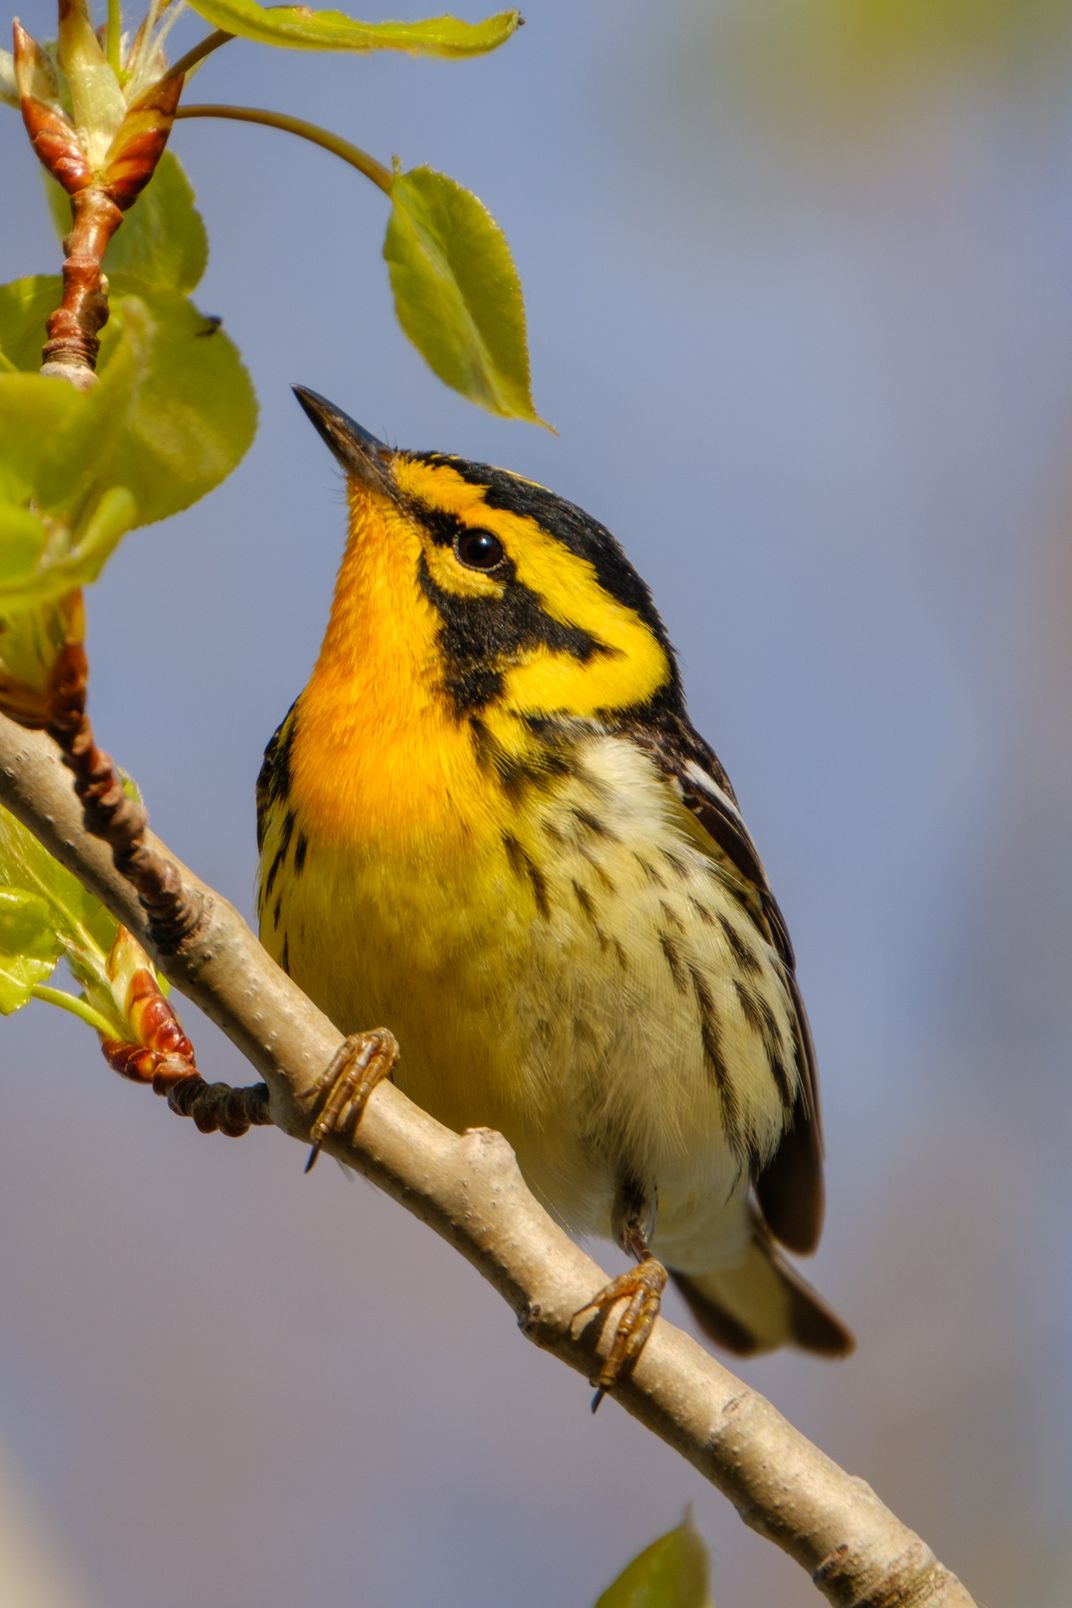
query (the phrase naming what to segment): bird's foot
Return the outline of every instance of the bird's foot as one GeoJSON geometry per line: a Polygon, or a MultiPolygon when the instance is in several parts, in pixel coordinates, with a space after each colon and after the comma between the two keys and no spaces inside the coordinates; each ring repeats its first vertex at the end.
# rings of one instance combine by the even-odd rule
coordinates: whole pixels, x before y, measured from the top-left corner
{"type": "Polygon", "coordinates": [[[399,1057],[399,1046],[394,1036],[388,1029],[377,1029],[348,1036],[340,1045],[324,1075],[323,1090],[317,1102],[317,1113],[310,1132],[312,1146],[305,1170],[311,1170],[326,1139],[344,1127],[353,1132],[370,1096],[380,1082],[391,1076],[399,1057]]]}
{"type": "Polygon", "coordinates": [[[667,1270],[648,1252],[636,1265],[608,1283],[594,1298],[574,1314],[572,1323],[589,1313],[606,1312],[621,1300],[627,1303],[617,1322],[612,1342],[604,1358],[598,1376],[590,1382],[598,1387],[591,1406],[594,1413],[606,1393],[614,1387],[622,1373],[634,1364],[649,1336],[660,1310],[662,1293],[667,1283],[667,1270]]]}

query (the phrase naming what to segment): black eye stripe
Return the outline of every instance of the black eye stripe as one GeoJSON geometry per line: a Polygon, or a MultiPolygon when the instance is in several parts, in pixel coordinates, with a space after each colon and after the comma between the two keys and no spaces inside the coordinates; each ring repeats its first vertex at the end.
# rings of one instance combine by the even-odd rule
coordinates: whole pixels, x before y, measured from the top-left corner
{"type": "Polygon", "coordinates": [[[487,572],[495,569],[504,561],[505,553],[502,543],[493,533],[482,529],[463,529],[456,534],[453,545],[455,554],[461,563],[472,569],[487,572]]]}
{"type": "Polygon", "coordinates": [[[538,597],[513,577],[511,560],[502,560],[506,582],[501,596],[460,595],[435,582],[425,556],[421,554],[418,571],[419,585],[440,614],[442,623],[439,640],[448,673],[445,684],[459,713],[467,714],[493,700],[500,693],[502,666],[515,662],[520,651],[545,644],[554,653],[568,654],[583,663],[595,656],[611,653],[605,644],[582,629],[563,625],[545,612],[538,597]]]}

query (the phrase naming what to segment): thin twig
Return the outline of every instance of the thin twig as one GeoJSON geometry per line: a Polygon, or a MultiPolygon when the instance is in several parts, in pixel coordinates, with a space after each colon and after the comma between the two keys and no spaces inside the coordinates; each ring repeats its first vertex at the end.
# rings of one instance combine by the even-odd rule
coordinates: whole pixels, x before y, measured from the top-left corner
{"type": "Polygon", "coordinates": [[[206,36],[169,67],[163,76],[167,79],[186,76],[209,55],[236,37],[225,30],[219,29],[206,36]]]}
{"type": "Polygon", "coordinates": [[[306,120],[262,108],[207,103],[181,106],[175,113],[177,119],[208,117],[247,122],[278,129],[298,136],[337,156],[368,178],[385,193],[390,194],[394,177],[390,169],[359,147],[306,120]]]}
{"type": "Polygon", "coordinates": [[[164,76],[129,106],[110,142],[101,170],[90,164],[80,131],[54,99],[43,100],[35,91],[45,71],[46,57],[34,40],[16,20],[13,26],[14,58],[24,124],[32,146],[41,163],[70,196],[73,222],[64,244],[61,305],[50,314],[46,326],[48,339],[42,353],[42,373],[65,379],[83,391],[95,385],[100,330],[108,319],[107,286],[102,267],[104,253],[123,216],[153,175],[167,142],[184,81],[181,73],[164,76]]]}
{"type": "Polygon", "coordinates": [[[103,188],[89,185],[71,198],[73,225],[63,242],[65,254],[62,270],[62,303],[49,316],[46,327],[48,338],[42,352],[42,373],[65,377],[83,390],[94,383],[100,332],[108,317],[108,301],[102,285],[101,264],[106,246],[122,220],[121,211],[103,188]]]}
{"type": "Polygon", "coordinates": [[[81,641],[68,643],[60,652],[51,677],[48,732],[60,748],[64,765],[73,773],[75,793],[81,802],[85,829],[109,845],[118,872],[137,892],[155,947],[161,952],[172,952],[196,926],[200,916],[201,896],[197,889],[185,887],[173,861],[157,852],[147,838],[148,814],[141,802],[129,795],[110,756],[98,747],[86,706],[88,663],[81,641]]]}

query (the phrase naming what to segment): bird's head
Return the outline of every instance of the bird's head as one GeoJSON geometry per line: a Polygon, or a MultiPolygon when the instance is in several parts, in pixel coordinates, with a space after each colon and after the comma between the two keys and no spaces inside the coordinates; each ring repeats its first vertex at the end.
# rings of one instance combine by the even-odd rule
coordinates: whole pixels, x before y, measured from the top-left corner
{"type": "Polygon", "coordinates": [[[298,400],[347,475],[351,539],[332,626],[373,650],[372,636],[393,638],[392,652],[414,652],[457,718],[481,719],[491,710],[529,724],[556,718],[594,719],[645,707],[678,690],[673,654],[648,590],[608,531],[574,505],[521,476],[449,455],[392,450],[315,392],[295,387],[298,400]]]}

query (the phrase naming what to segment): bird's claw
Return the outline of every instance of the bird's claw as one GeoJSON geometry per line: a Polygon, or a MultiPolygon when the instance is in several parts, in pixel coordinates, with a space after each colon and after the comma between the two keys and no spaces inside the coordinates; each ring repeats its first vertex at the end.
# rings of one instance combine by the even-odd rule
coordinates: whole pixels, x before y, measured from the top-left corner
{"type": "Polygon", "coordinates": [[[307,1174],[315,1163],[325,1140],[342,1129],[344,1120],[351,1131],[355,1128],[371,1094],[380,1082],[391,1076],[399,1056],[398,1043],[388,1029],[376,1029],[367,1032],[350,1035],[340,1045],[324,1075],[323,1090],[318,1100],[316,1116],[310,1131],[312,1145],[305,1169],[307,1174]]]}
{"type": "Polygon", "coordinates": [[[590,1382],[597,1387],[591,1410],[596,1411],[605,1394],[616,1384],[623,1371],[631,1367],[639,1356],[650,1334],[661,1305],[661,1297],[669,1276],[662,1264],[649,1254],[636,1265],[611,1281],[573,1315],[572,1324],[589,1313],[606,1311],[620,1301],[627,1303],[616,1324],[613,1339],[595,1379],[590,1382]]]}

